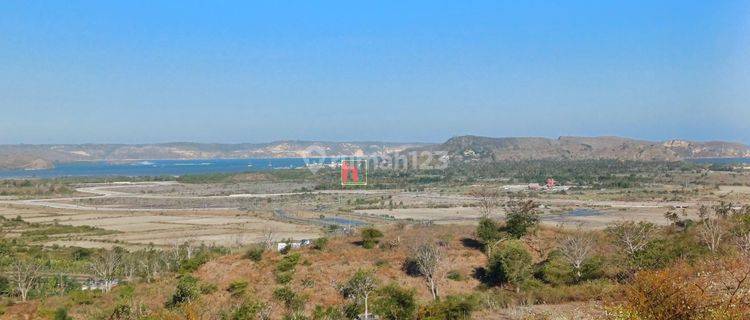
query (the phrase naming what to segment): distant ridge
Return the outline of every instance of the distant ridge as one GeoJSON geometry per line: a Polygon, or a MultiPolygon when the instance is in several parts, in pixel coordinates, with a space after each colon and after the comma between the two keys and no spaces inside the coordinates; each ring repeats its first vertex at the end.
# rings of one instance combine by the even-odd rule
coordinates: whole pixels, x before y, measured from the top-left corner
{"type": "Polygon", "coordinates": [[[167,159],[183,160],[187,159],[246,158],[287,158],[312,157],[324,155],[329,157],[346,156],[384,155],[426,145],[421,143],[357,142],[294,141],[290,140],[265,143],[241,143],[237,144],[193,143],[186,142],[151,144],[68,144],[46,145],[0,145],[0,168],[9,169],[39,169],[52,167],[54,163],[101,160],[108,161],[117,161],[167,159]]]}
{"type": "Polygon", "coordinates": [[[452,160],[463,161],[492,161],[546,159],[567,159],[572,160],[595,159],[609,159],[651,161],[676,161],[691,158],[724,157],[750,157],[750,147],[739,143],[723,142],[719,141],[701,142],[682,140],[671,140],[656,142],[609,136],[601,137],[577,137],[565,136],[554,139],[534,137],[516,137],[496,138],[476,136],[459,136],[450,139],[442,144],[423,147],[418,149],[447,152],[452,160]]]}
{"type": "Polygon", "coordinates": [[[0,169],[43,169],[53,167],[55,163],[102,160],[107,161],[118,161],[168,159],[178,160],[228,158],[271,158],[320,156],[319,151],[329,157],[342,156],[363,156],[372,155],[381,156],[397,152],[426,150],[447,152],[452,160],[463,161],[490,161],[544,159],[611,159],[653,161],[676,161],[691,158],[724,157],[750,157],[750,147],[744,144],[718,141],[701,142],[682,140],[669,140],[656,142],[617,137],[575,137],[565,136],[554,139],[535,137],[510,137],[498,138],[475,136],[457,136],[441,144],[374,142],[346,142],[300,141],[291,140],[266,143],[248,143],[230,144],[181,142],[153,144],[68,144],[42,145],[0,145],[0,169]]]}

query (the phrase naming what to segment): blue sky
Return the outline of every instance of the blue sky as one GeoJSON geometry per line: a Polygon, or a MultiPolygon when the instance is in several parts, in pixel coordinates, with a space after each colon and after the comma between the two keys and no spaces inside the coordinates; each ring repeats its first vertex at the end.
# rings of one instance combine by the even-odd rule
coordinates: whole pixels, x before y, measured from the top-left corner
{"type": "Polygon", "coordinates": [[[700,140],[729,140],[750,143],[750,4],[745,1],[269,1],[17,1],[0,1],[0,143],[136,143],[178,141],[215,142],[259,142],[283,139],[419,141],[438,142],[455,135],[517,136],[612,135],[657,140],[677,137],[700,140]]]}

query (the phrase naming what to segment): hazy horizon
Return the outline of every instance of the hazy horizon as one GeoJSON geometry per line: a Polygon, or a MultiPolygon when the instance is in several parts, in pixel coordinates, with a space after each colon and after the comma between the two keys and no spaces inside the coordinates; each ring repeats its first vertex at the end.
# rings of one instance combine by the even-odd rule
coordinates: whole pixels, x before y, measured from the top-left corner
{"type": "Polygon", "coordinates": [[[672,140],[685,140],[695,142],[711,142],[715,141],[720,142],[738,143],[750,145],[742,141],[732,140],[713,139],[701,140],[686,139],[678,137],[659,139],[641,139],[625,136],[605,135],[595,136],[573,135],[545,136],[485,136],[468,134],[466,135],[460,135],[452,136],[441,141],[410,141],[366,140],[331,140],[309,139],[285,139],[265,141],[216,142],[214,141],[166,141],[125,143],[119,142],[92,142],[70,143],[0,143],[0,145],[10,146],[31,145],[147,145],[191,143],[202,144],[224,144],[228,145],[247,144],[266,144],[282,142],[316,142],[339,143],[365,143],[369,142],[378,143],[407,144],[411,143],[416,144],[441,144],[452,138],[462,136],[474,136],[488,138],[544,138],[554,140],[564,137],[604,138],[612,137],[653,142],[662,142],[672,140]]]}
{"type": "Polygon", "coordinates": [[[573,1],[562,4],[539,2],[356,2],[299,3],[259,2],[135,2],[113,3],[82,1],[48,2],[4,1],[0,5],[0,144],[159,143],[180,141],[206,143],[258,143],[282,140],[440,142],[457,135],[500,136],[617,136],[654,141],[677,139],[701,141],[719,140],[750,144],[750,42],[750,3],[741,1],[686,3],[681,1],[608,3],[573,1]]]}

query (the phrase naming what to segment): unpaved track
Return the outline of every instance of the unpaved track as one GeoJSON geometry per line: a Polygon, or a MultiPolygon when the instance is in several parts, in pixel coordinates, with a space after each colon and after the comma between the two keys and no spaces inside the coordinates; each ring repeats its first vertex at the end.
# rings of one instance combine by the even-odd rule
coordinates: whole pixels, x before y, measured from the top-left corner
{"type": "Polygon", "coordinates": [[[228,210],[237,209],[236,207],[210,208],[161,209],[147,208],[121,208],[89,206],[59,202],[62,201],[71,201],[108,198],[127,198],[150,199],[190,199],[205,200],[235,198],[267,198],[288,196],[310,194],[387,194],[389,191],[373,190],[326,190],[306,192],[240,194],[209,196],[185,196],[142,194],[128,192],[116,191],[119,188],[126,188],[139,187],[144,188],[162,186],[176,185],[180,183],[174,181],[158,182],[120,183],[105,184],[76,188],[76,191],[83,193],[95,194],[92,196],[86,196],[48,199],[4,200],[0,203],[31,206],[39,206],[58,209],[99,211],[192,211],[198,209],[202,211],[219,210],[228,210]]]}

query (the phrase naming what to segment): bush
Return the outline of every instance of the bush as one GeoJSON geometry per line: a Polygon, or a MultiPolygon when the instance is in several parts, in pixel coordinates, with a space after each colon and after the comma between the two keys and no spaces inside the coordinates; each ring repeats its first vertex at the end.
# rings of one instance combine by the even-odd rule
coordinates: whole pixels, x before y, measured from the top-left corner
{"type": "Polygon", "coordinates": [[[343,313],[339,310],[331,306],[325,308],[319,305],[316,305],[312,313],[311,318],[313,320],[342,320],[346,319],[343,313]]]}
{"type": "Polygon", "coordinates": [[[93,304],[95,299],[101,296],[102,294],[100,290],[85,290],[87,291],[79,290],[69,292],[69,296],[73,303],[77,305],[89,305],[93,304]]]}
{"type": "Polygon", "coordinates": [[[512,240],[505,243],[497,250],[493,254],[490,258],[488,266],[488,279],[491,284],[503,284],[508,283],[512,284],[516,287],[516,291],[520,291],[520,285],[530,278],[532,271],[532,260],[531,256],[520,241],[516,240],[512,240]]]}
{"type": "Polygon", "coordinates": [[[283,303],[286,309],[290,311],[295,311],[299,310],[303,308],[306,301],[306,298],[297,294],[291,289],[288,287],[277,287],[273,293],[273,297],[283,303]]]}
{"type": "Polygon", "coordinates": [[[584,262],[581,268],[581,277],[578,281],[594,280],[599,279],[606,276],[604,270],[605,264],[604,259],[600,256],[594,256],[584,262]]]}
{"type": "Polygon", "coordinates": [[[53,320],[73,320],[73,318],[69,316],[68,317],[67,309],[60,307],[55,312],[53,320]]]}
{"type": "Polygon", "coordinates": [[[261,246],[255,245],[257,246],[253,246],[247,250],[244,256],[245,258],[250,259],[250,260],[255,262],[259,262],[262,260],[262,256],[265,250],[261,246]]]}
{"type": "Polygon", "coordinates": [[[388,320],[413,319],[417,310],[417,303],[415,299],[415,293],[413,289],[406,289],[401,287],[396,284],[391,284],[377,290],[372,306],[373,312],[381,317],[381,319],[388,320]]]}
{"type": "Polygon", "coordinates": [[[195,271],[201,266],[210,260],[210,253],[200,252],[194,256],[190,259],[186,259],[181,262],[179,268],[179,273],[190,273],[195,271]]]}
{"type": "Polygon", "coordinates": [[[451,280],[456,281],[460,281],[464,280],[464,276],[458,271],[456,270],[452,270],[448,272],[446,277],[451,280]]]}
{"type": "Polygon", "coordinates": [[[324,237],[320,237],[322,238],[318,238],[313,241],[313,248],[317,250],[324,250],[328,242],[328,238],[324,237]]]}
{"type": "Polygon", "coordinates": [[[265,306],[261,303],[254,301],[248,300],[246,299],[232,312],[230,320],[252,320],[256,319],[258,314],[265,306]]]}
{"type": "Polygon", "coordinates": [[[690,271],[685,267],[653,271],[639,272],[626,290],[625,297],[629,309],[635,311],[642,319],[696,319],[700,310],[704,310],[707,302],[699,286],[689,285],[690,271]]]}
{"type": "Polygon", "coordinates": [[[182,275],[179,280],[175,292],[166,304],[166,307],[173,308],[185,303],[192,301],[198,298],[200,294],[200,291],[198,283],[198,279],[192,276],[188,275],[182,275]]]}
{"type": "Polygon", "coordinates": [[[366,228],[361,231],[362,242],[362,246],[367,249],[373,248],[379,242],[379,238],[383,238],[383,233],[375,228],[366,228]]]}
{"type": "Polygon", "coordinates": [[[478,303],[476,301],[473,297],[449,296],[445,298],[445,299],[433,302],[431,305],[421,308],[416,319],[423,320],[466,320],[471,319],[471,314],[476,308],[478,303]]]}
{"type": "Polygon", "coordinates": [[[291,272],[277,272],[275,275],[277,284],[286,284],[290,282],[293,278],[294,274],[290,271],[291,272]]]}
{"type": "Polygon", "coordinates": [[[248,286],[248,282],[243,280],[238,280],[231,283],[230,283],[227,289],[227,293],[228,292],[234,297],[238,297],[244,295],[248,286]]]}
{"type": "Polygon", "coordinates": [[[13,289],[9,280],[5,277],[0,275],[0,295],[7,295],[11,293],[12,293],[13,289]]]}
{"type": "Polygon", "coordinates": [[[632,262],[639,269],[660,269],[670,266],[679,260],[694,261],[700,257],[708,253],[706,247],[702,245],[689,233],[679,233],[664,238],[651,241],[644,249],[637,252],[633,257],[632,262]]]}
{"type": "Polygon", "coordinates": [[[562,285],[572,283],[574,279],[573,269],[570,264],[557,254],[551,254],[549,258],[545,261],[542,264],[536,273],[536,277],[545,282],[554,285],[562,285]]]}
{"type": "Polygon", "coordinates": [[[276,279],[277,283],[281,284],[285,284],[291,281],[293,277],[296,268],[302,256],[298,253],[294,253],[285,256],[277,265],[275,272],[276,279]]]}
{"type": "Polygon", "coordinates": [[[218,290],[218,286],[216,284],[212,283],[203,283],[199,285],[200,291],[200,293],[205,295],[206,294],[210,294],[215,292],[218,290]]]}
{"type": "Polygon", "coordinates": [[[126,304],[117,304],[119,305],[115,306],[109,318],[107,319],[112,320],[127,320],[132,319],[134,318],[133,313],[133,311],[130,305],[126,304]]]}
{"type": "Polygon", "coordinates": [[[293,271],[299,262],[302,256],[298,253],[294,253],[285,256],[281,259],[277,265],[276,270],[280,272],[284,272],[293,271]]]}

